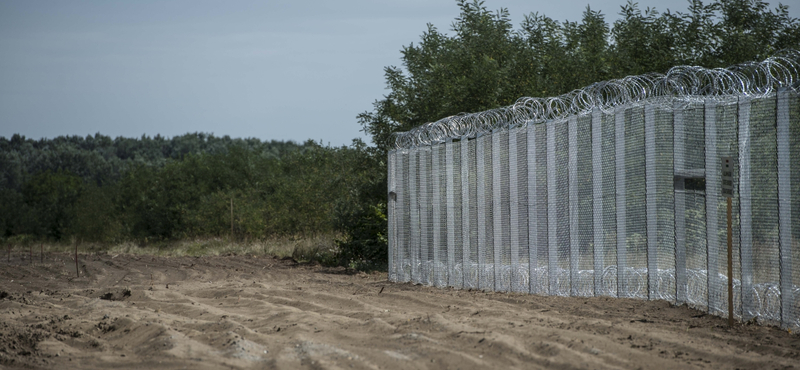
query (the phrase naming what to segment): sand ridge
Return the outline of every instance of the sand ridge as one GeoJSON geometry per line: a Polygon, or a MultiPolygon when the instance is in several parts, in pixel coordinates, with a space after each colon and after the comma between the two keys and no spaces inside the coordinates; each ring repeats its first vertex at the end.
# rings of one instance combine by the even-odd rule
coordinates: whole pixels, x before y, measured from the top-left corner
{"type": "Polygon", "coordinates": [[[21,256],[0,263],[0,367],[87,369],[127,368],[256,369],[467,369],[471,368],[582,369],[791,368],[800,364],[800,337],[774,327],[744,325],[728,328],[723,320],[686,307],[676,307],[666,302],[605,298],[554,297],[448,289],[388,282],[386,273],[364,273],[261,256],[165,257],[96,254],[80,256],[81,277],[75,277],[75,263],[68,254],[51,254],[44,263],[30,263],[21,256]]]}

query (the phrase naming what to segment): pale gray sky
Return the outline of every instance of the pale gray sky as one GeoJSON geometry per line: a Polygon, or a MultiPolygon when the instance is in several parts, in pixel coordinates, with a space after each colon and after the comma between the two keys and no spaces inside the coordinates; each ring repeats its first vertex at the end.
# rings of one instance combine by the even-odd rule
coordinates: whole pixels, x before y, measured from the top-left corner
{"type": "MultiPolygon", "coordinates": [[[[364,136],[354,116],[372,108],[372,102],[386,94],[383,72],[384,65],[400,65],[401,46],[418,41],[428,22],[445,32],[459,12],[454,0],[238,1],[179,0],[171,1],[56,1],[0,0],[0,137],[18,133],[34,139],[99,133],[110,136],[175,135],[198,131],[235,137],[303,141],[310,138],[334,145],[349,144],[352,138],[364,136]]],[[[626,0],[570,0],[552,1],[486,0],[488,9],[508,8],[516,27],[532,11],[560,20],[579,21],[587,4],[604,12],[609,23],[618,18],[619,8],[626,0]]],[[[685,11],[689,1],[671,0],[639,2],[640,8],[655,7],[659,10],[685,11]]],[[[790,13],[797,18],[800,6],[792,6],[790,13]]]]}

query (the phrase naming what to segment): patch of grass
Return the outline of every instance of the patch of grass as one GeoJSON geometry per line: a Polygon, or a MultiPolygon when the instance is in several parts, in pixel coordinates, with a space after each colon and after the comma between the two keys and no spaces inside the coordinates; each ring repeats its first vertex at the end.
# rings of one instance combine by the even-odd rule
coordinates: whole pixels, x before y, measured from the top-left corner
{"type": "MultiPolygon", "coordinates": [[[[83,243],[74,240],[68,243],[44,243],[44,252],[51,252],[72,253],[77,242],[79,254],[98,253],[114,255],[121,254],[159,256],[204,256],[237,255],[261,255],[276,256],[280,258],[290,257],[299,262],[316,262],[326,265],[335,265],[338,247],[335,241],[339,236],[332,234],[309,237],[284,237],[259,240],[232,240],[225,238],[211,238],[153,242],[148,243],[126,242],[115,244],[91,243],[83,243]]],[[[22,253],[23,249],[21,245],[11,245],[12,253],[22,253]]],[[[36,245],[35,252],[39,251],[40,246],[36,245]]],[[[26,253],[29,247],[24,247],[26,253]]]]}

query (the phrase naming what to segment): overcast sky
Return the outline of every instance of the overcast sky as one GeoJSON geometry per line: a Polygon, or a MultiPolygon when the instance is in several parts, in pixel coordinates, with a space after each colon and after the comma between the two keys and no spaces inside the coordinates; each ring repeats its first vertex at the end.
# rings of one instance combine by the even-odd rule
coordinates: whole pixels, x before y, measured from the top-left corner
{"type": "MultiPolygon", "coordinates": [[[[383,72],[384,65],[400,65],[401,46],[418,41],[428,22],[450,34],[450,25],[459,12],[455,0],[233,1],[180,0],[174,1],[55,1],[0,0],[0,136],[9,137],[17,132],[33,139],[100,133],[111,137],[171,136],[197,131],[236,137],[301,141],[311,139],[333,145],[349,144],[354,137],[363,137],[355,115],[372,108],[372,102],[386,94],[383,72]]],[[[564,0],[554,1],[486,0],[488,9],[508,8],[516,27],[527,13],[539,12],[557,20],[579,21],[587,4],[605,14],[609,23],[614,21],[624,0],[564,0]]],[[[685,11],[689,2],[676,0],[639,1],[640,8],[655,7],[659,10],[685,11]]],[[[794,6],[789,13],[797,18],[800,6],[794,6]]]]}

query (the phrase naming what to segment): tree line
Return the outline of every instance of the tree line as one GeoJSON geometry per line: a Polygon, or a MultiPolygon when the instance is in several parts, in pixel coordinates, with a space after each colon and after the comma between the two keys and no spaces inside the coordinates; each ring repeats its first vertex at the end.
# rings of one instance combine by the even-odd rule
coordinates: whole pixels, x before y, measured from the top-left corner
{"type": "Polygon", "coordinates": [[[173,137],[112,138],[101,135],[34,140],[15,135],[9,139],[0,137],[0,235],[4,238],[23,237],[55,241],[76,239],[89,242],[111,243],[131,240],[143,242],[232,235],[237,238],[262,239],[277,236],[304,236],[335,233],[343,235],[351,217],[363,210],[360,201],[371,182],[380,181],[381,175],[373,170],[380,167],[381,157],[359,140],[348,146],[332,147],[309,141],[302,143],[240,139],[196,133],[173,137]]]}

